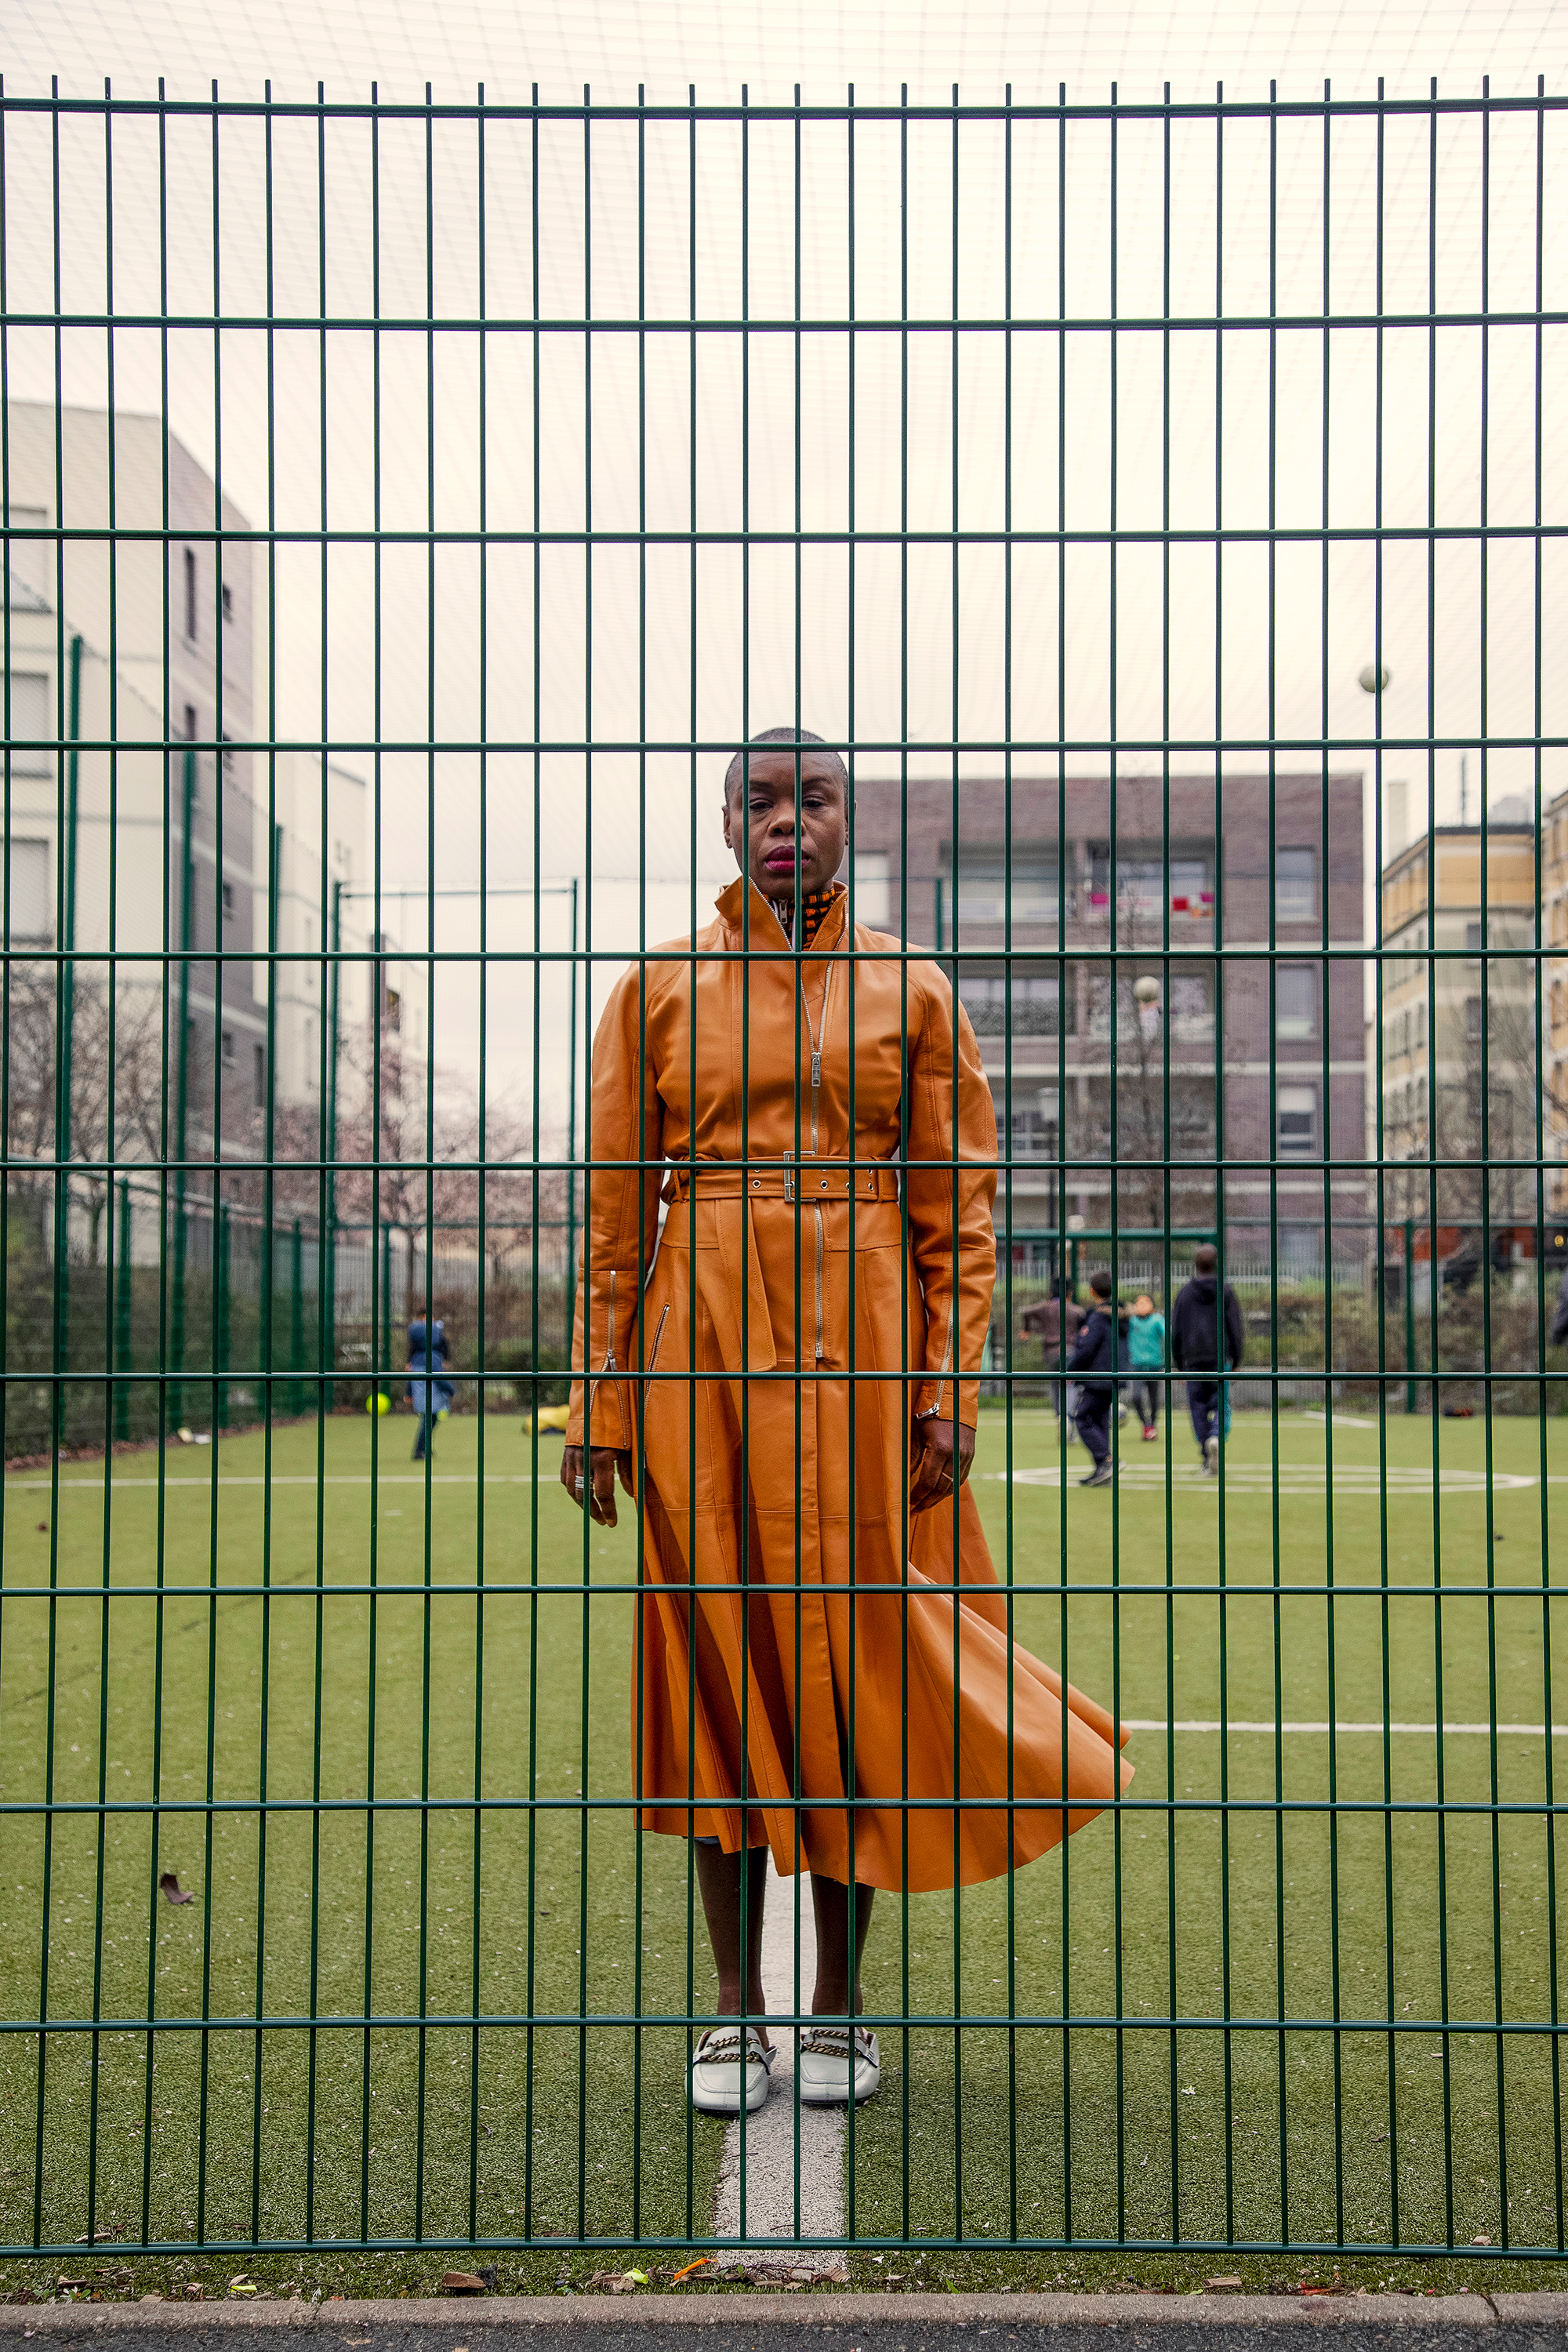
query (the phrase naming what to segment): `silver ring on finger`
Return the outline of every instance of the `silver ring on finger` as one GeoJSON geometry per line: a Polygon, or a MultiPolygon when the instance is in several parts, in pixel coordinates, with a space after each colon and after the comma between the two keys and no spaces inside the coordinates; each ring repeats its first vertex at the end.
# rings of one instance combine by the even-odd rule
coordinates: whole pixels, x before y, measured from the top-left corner
{"type": "Polygon", "coordinates": [[[575,1477],[574,1484],[575,1490],[580,1493],[584,1490],[585,1482],[583,1476],[575,1477]]]}

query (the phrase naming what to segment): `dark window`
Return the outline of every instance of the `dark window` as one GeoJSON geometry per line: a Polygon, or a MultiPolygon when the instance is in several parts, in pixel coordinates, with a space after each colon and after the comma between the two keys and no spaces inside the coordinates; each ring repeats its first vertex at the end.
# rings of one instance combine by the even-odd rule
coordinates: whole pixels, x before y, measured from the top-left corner
{"type": "Polygon", "coordinates": [[[1479,995],[1465,998],[1465,1027],[1467,1041],[1477,1042],[1481,1038],[1483,1032],[1482,1001],[1479,995]]]}
{"type": "Polygon", "coordinates": [[[1277,1149],[1281,1157],[1316,1156],[1318,1149],[1318,1097],[1316,1088],[1300,1086],[1280,1086],[1276,1092],[1277,1149]]]}
{"type": "Polygon", "coordinates": [[[222,1062],[226,1068],[232,1068],[235,1065],[235,1041],[233,1032],[224,1031],[221,1037],[222,1062]]]}
{"type": "Polygon", "coordinates": [[[232,586],[226,582],[222,584],[221,594],[222,616],[226,622],[232,622],[234,615],[234,601],[232,586]]]}
{"type": "Polygon", "coordinates": [[[1310,847],[1280,847],[1275,851],[1275,884],[1276,919],[1282,922],[1313,921],[1318,914],[1317,851],[1310,847]]]}
{"type": "Polygon", "coordinates": [[[194,550],[188,547],[184,550],[184,632],[187,640],[194,643],[197,636],[197,605],[196,559],[194,550]]]}
{"type": "Polygon", "coordinates": [[[226,772],[231,772],[234,765],[234,753],[232,746],[232,740],[226,732],[221,739],[223,747],[222,753],[222,764],[226,772]]]}
{"type": "MultiPolygon", "coordinates": [[[[1055,970],[1045,972],[1014,972],[1011,986],[1011,1024],[1014,1036],[1056,1036],[1058,1033],[1058,977],[1055,970]]],[[[1005,1035],[1007,1028],[1009,992],[1007,977],[1003,974],[964,973],[958,987],[961,999],[977,1035],[1005,1035]]],[[[1073,994],[1069,984],[1067,1004],[1067,1034],[1073,1034],[1073,994]]]]}
{"type": "Polygon", "coordinates": [[[253,1105],[258,1110],[266,1107],[266,1060],[264,1046],[258,1042],[253,1047],[253,1105]]]}
{"type": "Polygon", "coordinates": [[[1466,931],[1466,947],[1468,951],[1478,954],[1483,948],[1483,928],[1480,922],[1467,923],[1466,931]]]}
{"type": "Polygon", "coordinates": [[[198,730],[198,717],[196,708],[187,704],[184,709],[184,734],[188,740],[195,740],[198,730]]]}
{"type": "Polygon", "coordinates": [[[234,886],[229,881],[224,881],[221,886],[222,908],[225,919],[232,919],[235,909],[235,896],[234,886]]]}

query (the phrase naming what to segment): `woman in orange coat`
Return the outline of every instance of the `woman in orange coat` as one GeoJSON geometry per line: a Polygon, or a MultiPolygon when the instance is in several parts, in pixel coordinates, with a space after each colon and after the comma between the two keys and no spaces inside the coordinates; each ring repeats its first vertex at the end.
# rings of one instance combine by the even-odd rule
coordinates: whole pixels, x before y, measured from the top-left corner
{"type": "Polygon", "coordinates": [[[695,2104],[720,2113],[761,2105],[769,2077],[759,1957],[768,1848],[779,1872],[810,1871],[817,1934],[816,2016],[796,2055],[802,2100],[839,2104],[876,2087],[877,2040],[858,2026],[858,1965],[876,1889],[922,1891],[977,1883],[1032,1861],[1090,1818],[1129,1779],[1108,1715],[1006,1637],[1005,1612],[967,1479],[994,1275],[995,1128],[990,1090],[970,1025],[940,969],[847,918],[847,773],[816,737],[778,729],[734,758],[725,782],[724,835],[742,870],[698,938],[655,950],[614,989],[594,1042],[590,1173],[563,1485],[600,1522],[616,1524],[615,1480],[642,1501],[645,1593],[638,1609],[634,1768],[643,1827],[693,1838],[724,2021],[699,2042],[691,2076],[695,2104]]]}

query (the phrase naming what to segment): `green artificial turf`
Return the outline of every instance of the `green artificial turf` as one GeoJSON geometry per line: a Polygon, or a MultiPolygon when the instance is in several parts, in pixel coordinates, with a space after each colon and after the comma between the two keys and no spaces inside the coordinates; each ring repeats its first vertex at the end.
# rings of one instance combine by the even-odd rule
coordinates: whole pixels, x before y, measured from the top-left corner
{"type": "MultiPolygon", "coordinates": [[[[261,1435],[169,1451],[86,1462],[7,1479],[0,1655],[0,1801],[145,1803],[157,1789],[164,1811],[110,1815],[58,1813],[47,1851],[50,2017],[267,2017],[673,2013],[711,2003],[713,1979],[679,1841],[634,1837],[622,1800],[629,1787],[629,1600],[580,1587],[635,1577],[635,1526],[591,1534],[554,1483],[558,1440],[532,1448],[511,1420],[447,1423],[428,1488],[407,1458],[407,1422],[292,1424],[261,1435]],[[576,1594],[468,1593],[481,1567],[489,1583],[562,1582],[576,1594]],[[549,1811],[462,1809],[477,1788],[489,1800],[554,1799],[549,1811]],[[154,1890],[170,1868],[196,1899],[171,1907],[154,1890]],[[109,1586],[218,1587],[100,1601],[109,1586]],[[405,1801],[367,1820],[350,1803],[370,1792],[405,1801]]],[[[1009,2236],[1373,2242],[1402,2241],[1504,2241],[1536,2245],[1561,2235],[1552,2039],[1485,2033],[1481,2020],[1552,2018],[1552,1846],[1542,1813],[1384,1813],[1384,1794],[1431,1806],[1439,1758],[1430,1737],[1233,1732],[1134,1730],[1130,1802],[1016,1878],[951,1897],[880,1898],[868,1954],[866,2005],[881,2013],[1184,2017],[1185,2028],[1006,2027],[884,2029],[882,2094],[854,2120],[853,2228],[874,2240],[963,2235],[976,2252],[926,2259],[957,2284],[1155,2278],[1155,2255],[1005,2256],[980,2251],[1009,2236]],[[1219,2030],[1222,2018],[1274,2020],[1453,2019],[1451,2034],[1219,2030]]],[[[984,1418],[975,1489],[999,1568],[1021,1588],[1060,1580],[1064,1528],[1070,1595],[1019,1590],[1016,1637],[1130,1718],[1347,1721],[1432,1720],[1465,1720],[1541,1724],[1547,1705],[1548,1635],[1538,1423],[1389,1421],[1386,1433],[1281,1416],[1276,1501],[1268,1415],[1238,1415],[1220,1486],[1199,1479],[1181,1426],[1165,1492],[1165,1446],[1130,1445],[1116,1493],[1039,1483],[1060,1461],[1055,1419],[1030,1410],[1014,1419],[984,1418]]],[[[36,2217],[37,2039],[4,2037],[0,2234],[66,2244],[104,2229],[153,2239],[700,2237],[710,2225],[722,2128],[687,2109],[681,2028],[375,2025],[160,2034],[150,2091],[144,2032],[52,2036],[45,2081],[41,2210],[36,2217]]],[[[37,1815],[0,1814],[0,1969],[7,2017],[37,2014],[46,1838],[37,1815]]],[[[1540,1736],[1495,1742],[1499,1796],[1539,1807],[1550,1785],[1540,1736]]],[[[1441,1748],[1446,1798],[1486,1804],[1495,1743],[1458,1735],[1441,1748]]],[[[508,2257],[507,2284],[578,2283],[603,2258],[545,2250],[508,2257]]],[[[342,2256],[351,2286],[428,2284],[429,2258],[342,2256]]],[[[279,2273],[334,2287],[315,2255],[279,2273]]],[[[1554,1421],[1548,1469],[1568,1475],[1554,1421]]]]}

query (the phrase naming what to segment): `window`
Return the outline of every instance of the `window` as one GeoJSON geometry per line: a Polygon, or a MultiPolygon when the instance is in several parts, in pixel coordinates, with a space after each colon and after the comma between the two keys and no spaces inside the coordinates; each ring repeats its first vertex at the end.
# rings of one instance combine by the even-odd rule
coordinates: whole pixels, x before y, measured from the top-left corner
{"type": "Polygon", "coordinates": [[[221,587],[221,599],[222,617],[226,622],[232,622],[234,618],[234,599],[232,586],[226,581],[221,587]]]}
{"type": "Polygon", "coordinates": [[[857,852],[853,861],[853,909],[856,921],[879,929],[887,929],[891,919],[890,860],[887,852],[857,852]]]}
{"type": "MultiPolygon", "coordinates": [[[[961,944],[964,931],[975,926],[1003,928],[1008,919],[1008,870],[1001,861],[978,863],[964,858],[958,876],[955,895],[952,883],[943,883],[944,905],[951,909],[955,898],[961,944]]],[[[1055,926],[1060,910],[1059,869],[1055,860],[1042,861],[1037,853],[1027,859],[1015,858],[1011,869],[1011,919],[1015,925],[1055,926]]],[[[1073,912],[1070,893],[1067,912],[1073,912]]]]}
{"type": "Polygon", "coordinates": [[[1317,874],[1317,851],[1310,847],[1279,847],[1275,853],[1275,908],[1277,920],[1283,922],[1303,922],[1316,919],[1318,912],[1317,874]]]}
{"type": "Polygon", "coordinates": [[[1214,1013],[1212,971],[1202,971],[1173,973],[1169,985],[1170,1033],[1174,1040],[1185,1043],[1212,1042],[1214,1035],[1214,1013]]]}
{"type": "Polygon", "coordinates": [[[1278,1153],[1282,1157],[1315,1156],[1318,1147],[1318,1097],[1316,1088],[1300,1086],[1284,1086],[1278,1087],[1276,1098],[1278,1153]]]}
{"type": "MultiPolygon", "coordinates": [[[[1058,977],[1057,972],[1015,972],[1010,985],[1013,1036],[1056,1036],[1058,1033],[1058,977]]],[[[977,1035],[1004,1036],[1007,1032],[1008,981],[1005,974],[965,974],[960,979],[959,994],[977,1035]]],[[[1073,1034],[1073,997],[1068,984],[1067,1034],[1073,1034]]]]}
{"type": "MultiPolygon", "coordinates": [[[[50,710],[49,679],[44,674],[10,672],[10,738],[44,738],[55,733],[50,710]]],[[[12,750],[10,762],[14,775],[49,775],[52,769],[49,752],[35,744],[12,750]]]]}
{"type": "Polygon", "coordinates": [[[234,914],[236,902],[233,884],[226,880],[221,885],[222,913],[225,920],[231,919],[234,914]]]}
{"type": "MultiPolygon", "coordinates": [[[[1142,840],[1120,846],[1115,864],[1115,886],[1119,916],[1123,920],[1140,918],[1156,926],[1161,923],[1168,882],[1170,911],[1173,917],[1213,918],[1214,900],[1211,862],[1207,853],[1173,849],[1167,861],[1163,850],[1142,840]]],[[[1110,845],[1100,842],[1090,846],[1090,906],[1095,910],[1108,908],[1111,883],[1110,845]]]]}
{"type": "Polygon", "coordinates": [[[232,772],[234,765],[234,753],[232,746],[232,740],[226,732],[221,739],[222,746],[222,763],[225,772],[232,772]]]}
{"type": "Polygon", "coordinates": [[[1015,1108],[1012,1121],[1011,1156],[1015,1162],[1035,1162],[1056,1160],[1058,1152],[1058,1126],[1056,1088],[1041,1089],[1037,1103],[1028,1108],[1015,1108]]]}
{"type": "Polygon", "coordinates": [[[222,1031],[221,1041],[222,1062],[225,1069],[231,1069],[235,1066],[236,1057],[235,1037],[233,1032],[222,1031]]]}
{"type": "Polygon", "coordinates": [[[1483,927],[1479,921],[1467,923],[1465,946],[1468,953],[1479,953],[1484,946],[1483,927]]]}
{"type": "Polygon", "coordinates": [[[48,941],[53,934],[53,898],[50,870],[50,843],[46,839],[12,837],[9,843],[10,912],[8,944],[48,941]]]}
{"type": "Polygon", "coordinates": [[[314,1020],[307,1018],[303,1024],[302,1034],[303,1079],[306,1091],[315,1091],[318,1076],[316,1064],[314,1020]]]}
{"type": "Polygon", "coordinates": [[[1319,968],[1311,965],[1281,965],[1277,968],[1276,1000],[1276,1035],[1281,1040],[1304,1040],[1317,1036],[1320,982],[1319,968]]]}
{"type": "Polygon", "coordinates": [[[1464,1003],[1465,1018],[1465,1034],[1468,1042],[1479,1042],[1483,1033],[1483,1010],[1481,998],[1478,995],[1467,997],[1464,1003]]]}
{"type": "Polygon", "coordinates": [[[197,637],[197,604],[196,558],[193,549],[186,547],[184,551],[184,634],[186,640],[194,644],[197,637]]]}
{"type": "Polygon", "coordinates": [[[253,1045],[253,1107],[258,1109],[264,1109],[266,1106],[266,1061],[265,1049],[259,1042],[253,1045]]]}

